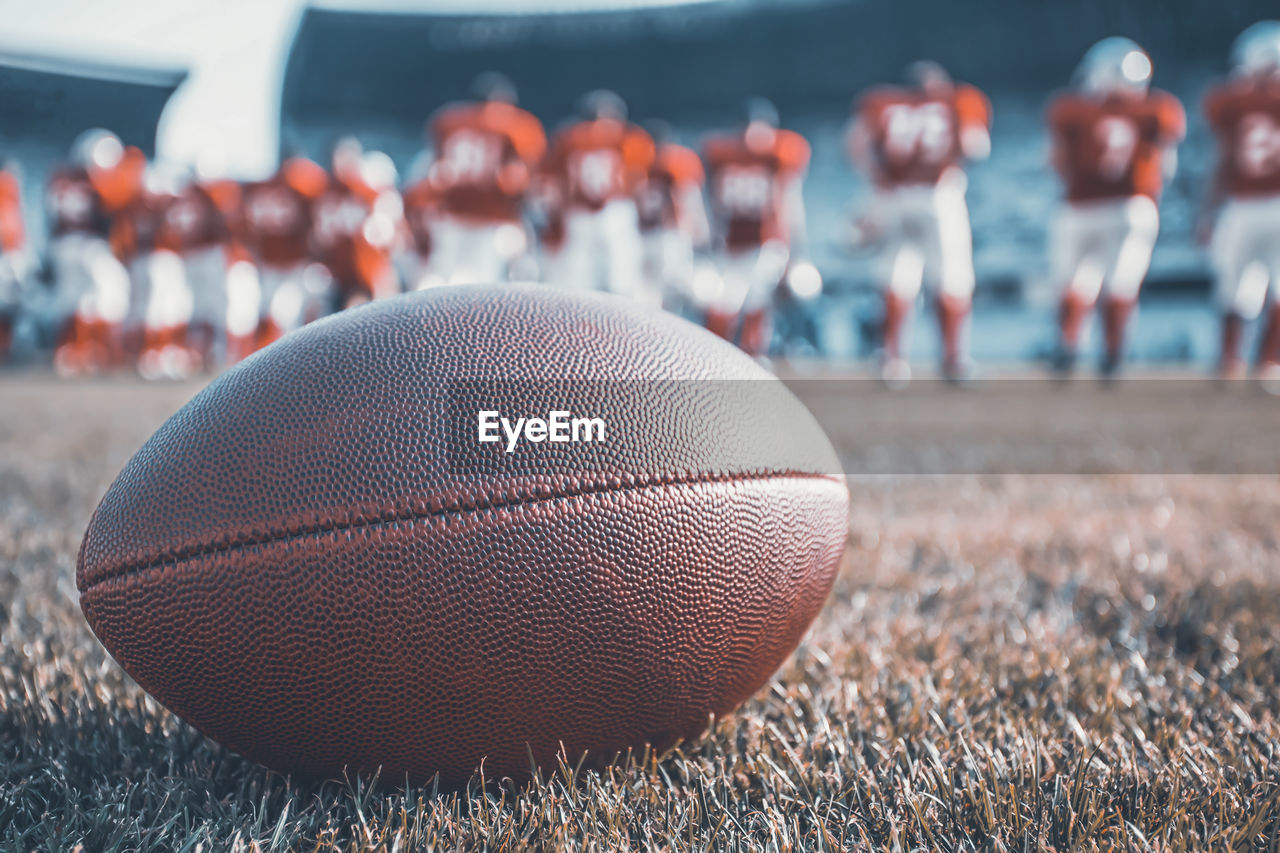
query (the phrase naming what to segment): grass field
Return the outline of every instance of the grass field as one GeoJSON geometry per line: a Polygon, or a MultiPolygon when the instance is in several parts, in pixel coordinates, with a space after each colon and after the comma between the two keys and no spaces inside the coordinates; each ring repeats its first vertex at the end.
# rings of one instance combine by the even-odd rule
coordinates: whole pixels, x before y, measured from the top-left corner
{"type": "MultiPolygon", "coordinates": [[[[350,780],[317,784],[276,776],[212,744],[147,698],[97,645],[77,610],[74,565],[79,539],[96,500],[135,448],[194,389],[116,381],[64,385],[39,375],[0,376],[0,851],[435,849],[1088,850],[1280,849],[1280,476],[1078,473],[1060,459],[1088,458],[1100,439],[1086,427],[1053,435],[1054,462],[1038,473],[975,473],[854,477],[849,551],[836,590],[805,644],[771,684],[699,739],[664,757],[647,756],[599,775],[554,767],[528,788],[446,793],[350,780]]],[[[986,391],[895,398],[862,388],[845,399],[826,383],[804,393],[847,455],[872,446],[909,458],[926,440],[964,456],[966,446],[1004,441],[986,391]],[[913,414],[914,430],[884,413],[900,404],[913,414]]],[[[1134,406],[1159,422],[1181,407],[1238,412],[1245,433],[1276,441],[1274,401],[1202,388],[1134,406]]],[[[1025,447],[1054,417],[1035,405],[1040,420],[1009,428],[1009,443],[1025,447]]],[[[1199,453],[1236,451],[1219,437],[1199,453]]],[[[1090,405],[1090,391],[1069,399],[1068,410],[1090,405]]]]}

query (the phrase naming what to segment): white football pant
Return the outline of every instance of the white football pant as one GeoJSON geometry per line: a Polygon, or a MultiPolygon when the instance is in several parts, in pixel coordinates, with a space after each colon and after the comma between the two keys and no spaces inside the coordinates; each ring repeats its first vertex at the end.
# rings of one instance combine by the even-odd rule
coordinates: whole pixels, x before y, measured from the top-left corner
{"type": "Polygon", "coordinates": [[[569,209],[565,215],[565,237],[562,247],[547,256],[546,280],[552,285],[571,290],[597,290],[634,298],[641,298],[643,253],[635,202],[630,199],[614,199],[598,211],[578,208],[569,209]]]}
{"type": "Polygon", "coordinates": [[[1265,197],[1232,199],[1225,202],[1220,210],[1210,247],[1210,253],[1217,277],[1217,303],[1222,312],[1236,315],[1251,321],[1261,313],[1266,303],[1268,290],[1280,284],[1280,196],[1265,197]]]}
{"type": "Polygon", "coordinates": [[[76,314],[87,320],[95,320],[113,324],[123,323],[129,311],[131,286],[129,272],[113,253],[106,238],[90,234],[72,233],[56,238],[51,248],[51,259],[58,295],[59,312],[63,317],[76,314]]]}
{"type": "Polygon", "coordinates": [[[444,215],[431,225],[431,252],[409,282],[410,288],[416,290],[445,285],[501,282],[510,280],[511,267],[528,250],[528,238],[520,222],[476,222],[444,215]]]}
{"type": "Polygon", "coordinates": [[[966,301],[972,297],[975,281],[970,220],[965,195],[967,180],[960,170],[951,170],[935,185],[906,186],[882,189],[877,195],[871,218],[883,234],[883,253],[881,257],[880,281],[905,302],[913,302],[923,286],[927,285],[932,293],[966,301]]]}
{"type": "Polygon", "coordinates": [[[1146,196],[1064,204],[1052,223],[1049,237],[1050,267],[1055,281],[1063,283],[1084,304],[1093,304],[1104,291],[1113,299],[1130,302],[1136,299],[1149,268],[1153,249],[1159,229],[1159,218],[1156,203],[1146,196]]]}
{"type": "Polygon", "coordinates": [[[707,292],[699,294],[700,299],[709,309],[722,314],[735,314],[753,311],[769,306],[775,291],[785,275],[790,255],[789,247],[781,241],[769,241],[760,246],[724,250],[719,259],[719,281],[707,292]]]}

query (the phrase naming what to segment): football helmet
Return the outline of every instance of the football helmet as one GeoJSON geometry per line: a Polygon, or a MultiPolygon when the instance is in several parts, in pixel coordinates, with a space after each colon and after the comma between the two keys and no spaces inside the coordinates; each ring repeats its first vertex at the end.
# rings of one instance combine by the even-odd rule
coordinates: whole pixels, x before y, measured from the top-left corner
{"type": "Polygon", "coordinates": [[[602,89],[598,89],[584,95],[580,103],[580,111],[583,117],[588,120],[606,120],[625,121],[628,113],[626,103],[621,96],[614,92],[602,89]]]}
{"type": "Polygon", "coordinates": [[[779,115],[776,106],[770,101],[762,97],[752,97],[747,100],[745,107],[747,122],[744,133],[744,138],[748,147],[755,149],[768,149],[774,142],[779,124],[779,115]]]}
{"type": "Polygon", "coordinates": [[[346,135],[339,138],[333,145],[331,149],[331,165],[332,173],[338,177],[360,177],[365,154],[363,146],[355,136],[346,135]]]}
{"type": "Polygon", "coordinates": [[[486,102],[497,102],[515,105],[518,101],[518,91],[513,82],[506,76],[498,72],[489,71],[479,75],[472,84],[472,90],[475,96],[486,102]]]}
{"type": "Polygon", "coordinates": [[[1085,93],[1098,96],[1119,95],[1144,95],[1149,89],[1153,68],[1150,57],[1140,46],[1130,39],[1122,37],[1108,37],[1094,44],[1086,53],[1076,71],[1075,86],[1085,93]]]}
{"type": "Polygon", "coordinates": [[[1234,42],[1231,53],[1231,65],[1235,73],[1248,76],[1280,74],[1280,21],[1268,20],[1258,22],[1245,29],[1234,42]]]}
{"type": "Polygon", "coordinates": [[[954,85],[950,75],[941,64],[931,60],[920,60],[910,64],[907,68],[906,73],[907,80],[918,87],[927,94],[943,94],[953,89],[954,85]]]}
{"type": "Polygon", "coordinates": [[[119,165],[124,156],[124,147],[120,137],[108,130],[97,127],[81,133],[72,144],[70,155],[73,164],[86,168],[111,169],[119,165]]]}
{"type": "Polygon", "coordinates": [[[749,125],[766,125],[772,128],[777,128],[779,124],[779,115],[777,107],[768,99],[761,97],[750,97],[745,104],[745,110],[749,125]]]}

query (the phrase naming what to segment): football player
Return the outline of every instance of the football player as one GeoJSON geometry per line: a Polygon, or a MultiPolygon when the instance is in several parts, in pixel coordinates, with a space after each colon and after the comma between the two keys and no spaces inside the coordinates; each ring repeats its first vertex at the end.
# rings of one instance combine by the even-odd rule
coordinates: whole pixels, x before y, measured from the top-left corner
{"type": "Polygon", "coordinates": [[[123,327],[130,305],[130,277],[122,263],[112,250],[110,239],[114,218],[136,201],[141,192],[146,160],[140,149],[124,145],[119,137],[107,130],[95,129],[83,133],[72,146],[70,164],[53,172],[48,185],[46,206],[50,217],[50,268],[55,279],[60,327],[54,357],[56,369],[63,375],[91,373],[122,364],[124,355],[123,327]]]}
{"type": "Polygon", "coordinates": [[[895,387],[910,379],[910,369],[905,357],[904,327],[923,284],[928,282],[934,298],[942,341],[942,376],[956,382],[969,373],[966,332],[975,280],[970,221],[965,195],[967,186],[963,163],[986,158],[990,152],[991,104],[984,94],[973,86],[955,83],[939,64],[923,60],[908,67],[909,87],[874,87],[859,99],[847,139],[850,158],[868,175],[875,188],[874,207],[861,224],[882,248],[884,300],[880,373],[882,381],[895,387]]]}
{"type": "Polygon", "coordinates": [[[754,356],[765,356],[771,339],[770,311],[775,290],[783,282],[794,259],[801,258],[805,237],[805,217],[801,189],[810,158],[810,146],[800,134],[778,127],[777,111],[769,101],[754,98],[748,105],[748,120],[739,131],[709,138],[704,145],[715,246],[720,257],[720,279],[715,293],[708,294],[705,326],[727,340],[736,341],[743,350],[754,356]]]}
{"type": "Polygon", "coordinates": [[[333,147],[329,185],[315,203],[311,239],[317,257],[332,277],[334,284],[334,309],[338,310],[396,294],[399,284],[393,258],[401,233],[403,210],[401,198],[395,188],[395,170],[385,155],[375,152],[366,153],[358,140],[346,136],[333,147]]]}
{"type": "Polygon", "coordinates": [[[192,316],[192,294],[178,250],[171,244],[161,245],[160,238],[167,210],[175,203],[187,178],[178,168],[165,164],[153,164],[146,168],[142,192],[116,219],[111,238],[114,249],[129,271],[132,287],[127,326],[128,352],[136,361],[139,372],[144,378],[180,378],[191,375],[196,366],[194,355],[186,344],[187,328],[192,316]]]}
{"type": "Polygon", "coordinates": [[[1172,177],[1176,166],[1176,147],[1185,134],[1185,115],[1179,102],[1171,94],[1150,88],[1152,64],[1148,55],[1130,39],[1115,37],[1102,40],[1088,50],[1078,68],[1072,89],[1053,98],[1046,116],[1052,140],[1052,161],[1065,186],[1065,202],[1052,225],[1050,236],[1050,269],[1063,287],[1059,310],[1059,345],[1054,367],[1063,376],[1075,366],[1082,325],[1101,296],[1104,337],[1103,377],[1112,377],[1123,359],[1126,325],[1148,269],[1159,226],[1157,205],[1164,183],[1172,177]]]}
{"type": "Polygon", "coordinates": [[[23,290],[33,265],[27,242],[22,208],[20,172],[15,161],[0,161],[0,363],[7,359],[12,348],[14,329],[23,294],[23,290]]]}
{"type": "Polygon", "coordinates": [[[601,290],[633,298],[642,298],[642,250],[635,197],[653,162],[656,147],[648,133],[627,121],[625,103],[615,93],[599,91],[588,94],[582,102],[583,119],[558,133],[543,165],[550,179],[545,183],[544,207],[560,220],[563,235],[554,235],[560,246],[547,254],[547,275],[549,282],[564,288],[601,290]]]}
{"type": "Polygon", "coordinates": [[[403,218],[408,237],[403,242],[397,261],[402,279],[407,290],[424,289],[439,281],[428,279],[430,258],[432,251],[432,232],[439,213],[438,197],[430,176],[431,159],[429,152],[423,151],[415,158],[409,169],[402,195],[403,218]]]}
{"type": "Polygon", "coordinates": [[[436,156],[429,170],[427,186],[419,191],[432,199],[435,216],[430,229],[430,253],[421,279],[413,284],[417,288],[445,284],[506,281],[531,244],[523,221],[525,200],[533,174],[546,149],[545,131],[536,117],[517,106],[516,88],[502,75],[485,74],[474,83],[480,101],[446,106],[432,118],[429,128],[436,156]]]}
{"type": "Polygon", "coordinates": [[[251,294],[236,292],[233,296],[229,287],[229,271],[234,259],[233,235],[235,230],[234,218],[240,206],[240,187],[233,181],[217,179],[206,173],[198,172],[194,175],[180,174],[174,193],[163,210],[157,227],[156,246],[171,251],[179,258],[192,296],[192,314],[184,338],[197,366],[212,367],[225,361],[228,349],[228,318],[231,313],[244,314],[257,309],[258,296],[255,277],[251,294]],[[252,302],[252,306],[232,305],[236,300],[252,302]]]}
{"type": "Polygon", "coordinates": [[[1239,378],[1246,370],[1240,347],[1245,323],[1258,318],[1271,300],[1258,354],[1257,375],[1269,384],[1280,376],[1280,300],[1275,297],[1280,284],[1280,21],[1262,21],[1248,28],[1238,38],[1232,51],[1232,77],[1209,91],[1203,109],[1218,141],[1218,165],[1206,206],[1217,213],[1209,248],[1217,276],[1218,302],[1222,317],[1220,372],[1224,378],[1239,378]]]}
{"type": "Polygon", "coordinates": [[[258,269],[261,298],[258,346],[265,345],[281,335],[325,314],[330,306],[329,280],[310,270],[310,238],[313,224],[315,203],[328,187],[329,179],[323,167],[301,155],[294,155],[286,158],[274,175],[266,180],[245,184],[242,194],[240,220],[244,244],[258,269]]]}
{"type": "Polygon", "coordinates": [[[708,247],[709,227],[702,191],[706,176],[697,152],[670,141],[670,129],[664,123],[652,122],[646,128],[657,143],[655,158],[638,190],[637,205],[644,252],[644,279],[642,301],[661,306],[667,293],[687,293],[694,273],[695,252],[708,247]]]}

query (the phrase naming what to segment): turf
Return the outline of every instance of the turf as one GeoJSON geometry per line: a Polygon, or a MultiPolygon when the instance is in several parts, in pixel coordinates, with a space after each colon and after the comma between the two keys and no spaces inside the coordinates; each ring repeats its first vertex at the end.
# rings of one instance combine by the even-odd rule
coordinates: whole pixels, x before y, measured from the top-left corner
{"type": "Polygon", "coordinates": [[[1270,477],[1045,475],[866,477],[853,480],[852,533],[838,587],[806,643],[773,683],[702,737],[665,756],[642,756],[601,774],[549,767],[534,785],[448,793],[354,780],[308,784],[269,773],[212,744],[147,698],[100,649],[78,613],[73,575],[78,539],[97,498],[134,448],[192,389],[122,382],[62,386],[40,376],[0,378],[0,537],[0,850],[429,850],[692,849],[824,850],[1229,849],[1280,850],[1280,478],[1270,477]]]}

